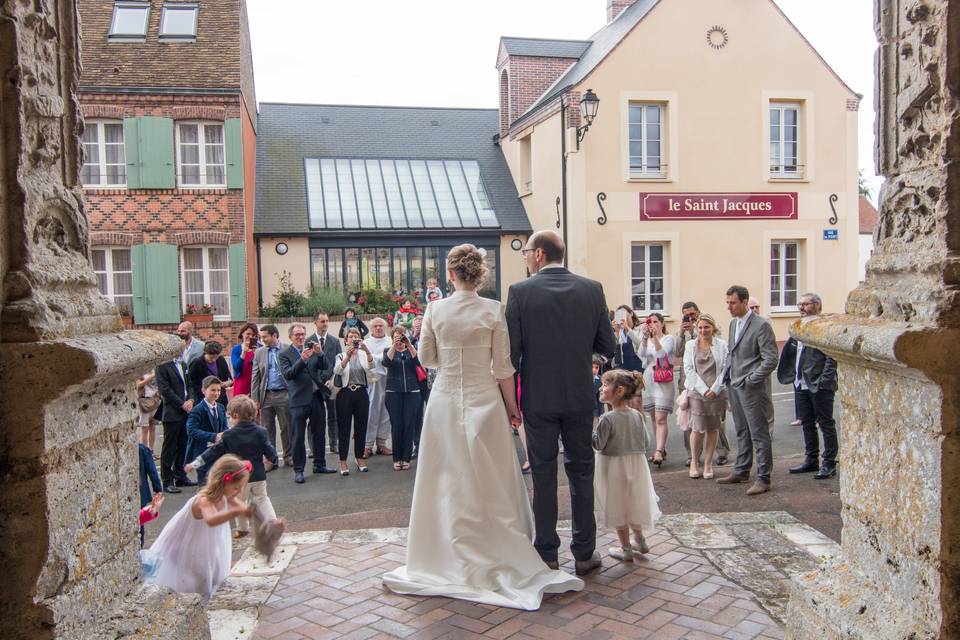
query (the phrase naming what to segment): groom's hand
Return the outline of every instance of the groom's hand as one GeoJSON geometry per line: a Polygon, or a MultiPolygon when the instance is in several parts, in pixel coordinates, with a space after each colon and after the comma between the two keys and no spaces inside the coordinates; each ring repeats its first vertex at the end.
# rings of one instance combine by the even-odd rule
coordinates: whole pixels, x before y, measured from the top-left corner
{"type": "Polygon", "coordinates": [[[509,416],[509,420],[511,425],[516,428],[519,428],[523,423],[522,417],[518,413],[509,416]]]}

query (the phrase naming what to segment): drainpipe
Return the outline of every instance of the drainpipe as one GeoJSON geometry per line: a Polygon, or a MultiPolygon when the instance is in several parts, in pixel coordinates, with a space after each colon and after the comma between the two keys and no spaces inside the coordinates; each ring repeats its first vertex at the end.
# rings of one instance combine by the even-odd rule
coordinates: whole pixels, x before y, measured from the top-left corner
{"type": "Polygon", "coordinates": [[[263,306],[262,289],[262,276],[261,253],[261,242],[260,238],[256,238],[255,241],[256,261],[257,269],[257,290],[258,312],[259,313],[263,306]]]}
{"type": "Polygon", "coordinates": [[[566,268],[568,265],[568,259],[569,251],[567,235],[567,173],[566,130],[566,110],[565,97],[561,93],[560,100],[561,144],[561,189],[562,211],[562,237],[565,249],[563,263],[566,268]]]}

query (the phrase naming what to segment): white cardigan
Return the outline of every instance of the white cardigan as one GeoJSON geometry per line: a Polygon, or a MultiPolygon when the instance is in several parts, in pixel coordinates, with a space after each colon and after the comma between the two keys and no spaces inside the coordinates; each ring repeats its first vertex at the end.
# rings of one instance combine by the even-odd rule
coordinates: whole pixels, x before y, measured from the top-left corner
{"type": "MultiPolygon", "coordinates": [[[[344,387],[349,386],[349,378],[350,374],[351,360],[346,358],[346,351],[337,355],[336,362],[334,369],[334,376],[339,375],[341,377],[344,387]]],[[[359,350],[355,362],[359,362],[361,367],[366,374],[368,385],[377,381],[379,377],[370,366],[367,361],[366,354],[359,350]]]]}
{"type": "Polygon", "coordinates": [[[696,370],[695,361],[698,348],[698,337],[686,342],[683,363],[685,378],[685,390],[690,391],[696,391],[703,395],[710,389],[717,395],[725,388],[723,381],[726,370],[729,365],[729,354],[727,342],[719,337],[714,337],[711,349],[714,358],[717,364],[717,377],[715,382],[709,389],[696,370]]]}

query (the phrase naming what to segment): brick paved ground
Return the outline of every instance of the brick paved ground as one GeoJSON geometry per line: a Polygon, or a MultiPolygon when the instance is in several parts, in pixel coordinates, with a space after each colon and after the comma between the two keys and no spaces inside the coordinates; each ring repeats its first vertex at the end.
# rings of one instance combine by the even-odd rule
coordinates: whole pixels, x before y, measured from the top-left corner
{"type": "MultiPolygon", "coordinates": [[[[400,638],[432,639],[489,638],[503,640],[584,638],[594,640],[621,638],[693,639],[722,638],[733,640],[756,638],[783,638],[782,626],[765,612],[750,592],[723,577],[700,551],[682,545],[664,528],[649,540],[653,549],[644,561],[626,565],[604,556],[604,570],[588,577],[585,591],[546,597],[540,611],[526,612],[448,599],[398,596],[382,588],[380,575],[404,563],[405,552],[402,535],[388,541],[322,542],[289,547],[292,557],[261,610],[253,637],[266,640],[400,638]]],[[[615,535],[609,531],[598,540],[598,549],[604,550],[613,543],[615,535]]],[[[573,572],[573,561],[568,552],[560,557],[566,570],[573,572]]]]}

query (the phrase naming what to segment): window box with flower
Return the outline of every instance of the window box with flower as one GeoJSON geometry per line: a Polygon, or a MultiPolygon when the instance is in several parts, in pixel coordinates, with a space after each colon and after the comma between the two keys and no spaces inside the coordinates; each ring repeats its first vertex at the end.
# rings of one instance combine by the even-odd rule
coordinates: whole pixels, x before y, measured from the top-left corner
{"type": "Polygon", "coordinates": [[[212,323],[216,308],[209,304],[205,303],[200,305],[188,304],[187,303],[183,317],[183,321],[189,321],[195,324],[200,323],[212,323]]]}

